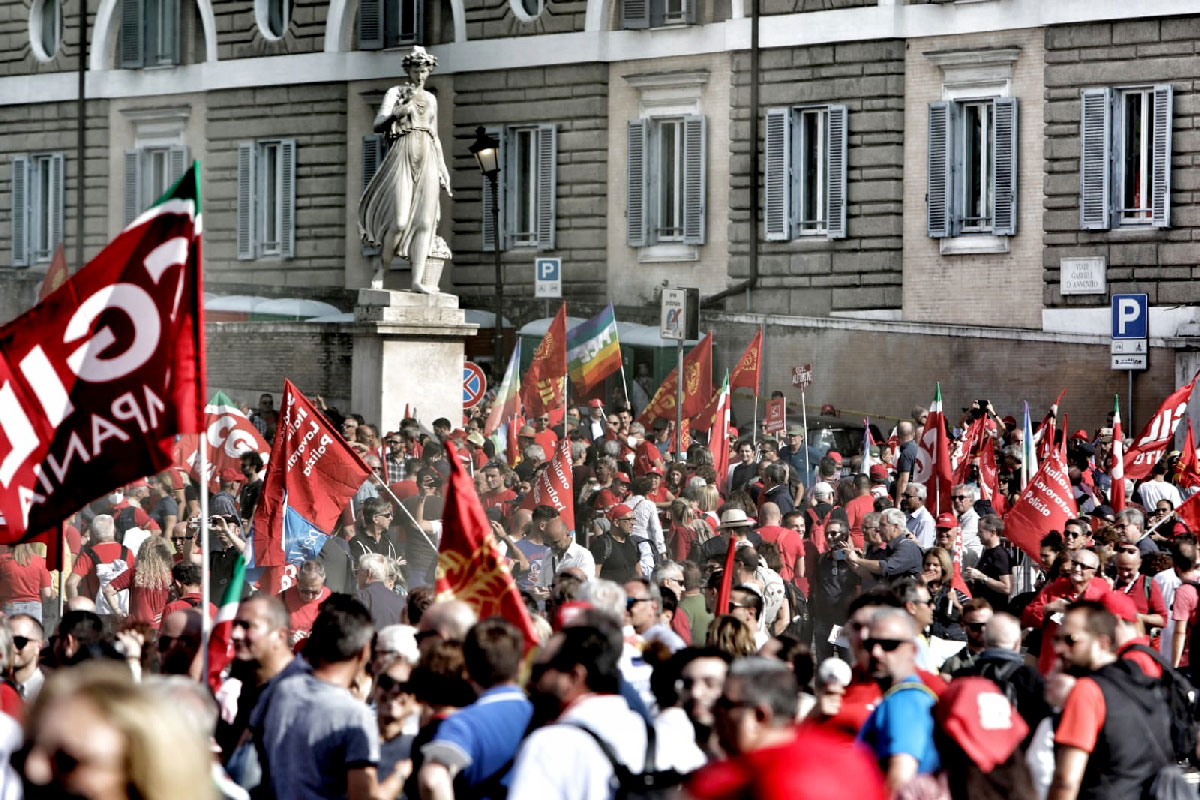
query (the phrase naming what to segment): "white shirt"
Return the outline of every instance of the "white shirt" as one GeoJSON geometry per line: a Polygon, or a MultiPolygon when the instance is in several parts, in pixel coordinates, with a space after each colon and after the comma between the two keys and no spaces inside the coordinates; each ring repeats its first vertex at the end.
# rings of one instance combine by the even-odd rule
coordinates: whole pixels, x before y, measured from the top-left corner
{"type": "MultiPolygon", "coordinates": [[[[646,742],[645,723],[619,695],[589,695],[579,700],[565,712],[557,723],[536,730],[527,737],[517,753],[508,797],[512,800],[608,800],[612,795],[613,770],[610,762],[590,735],[575,725],[585,725],[609,745],[619,761],[636,774],[644,769],[646,742]]],[[[656,770],[675,769],[685,774],[704,765],[704,757],[691,736],[673,735],[672,726],[656,725],[656,770]]]]}
{"type": "Polygon", "coordinates": [[[1143,483],[1138,490],[1144,508],[1153,510],[1161,499],[1168,499],[1172,504],[1172,508],[1177,508],[1182,502],[1182,498],[1177,487],[1165,481],[1151,480],[1143,483]]]}
{"type": "Polygon", "coordinates": [[[659,518],[657,506],[652,502],[643,496],[632,496],[626,502],[632,509],[635,517],[632,535],[642,537],[653,543],[660,554],[666,554],[665,541],[659,518]]]}
{"type": "Polygon", "coordinates": [[[556,555],[552,546],[547,552],[543,558],[538,584],[543,587],[549,587],[557,573],[568,568],[578,568],[582,570],[589,580],[595,577],[595,561],[590,551],[573,541],[561,557],[556,555]]]}
{"type": "Polygon", "coordinates": [[[959,524],[962,536],[962,542],[964,549],[971,551],[977,561],[983,550],[983,546],[978,534],[979,515],[974,509],[969,507],[966,512],[958,517],[959,524]]]}
{"type": "Polygon", "coordinates": [[[922,550],[926,550],[936,545],[936,527],[934,518],[925,506],[921,506],[916,512],[908,515],[907,528],[914,536],[922,550]]]}

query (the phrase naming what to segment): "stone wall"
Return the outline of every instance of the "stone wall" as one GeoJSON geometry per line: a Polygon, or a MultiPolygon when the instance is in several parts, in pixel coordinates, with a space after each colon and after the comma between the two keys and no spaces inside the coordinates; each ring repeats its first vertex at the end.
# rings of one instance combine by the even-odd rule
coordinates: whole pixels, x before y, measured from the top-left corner
{"type": "Polygon", "coordinates": [[[466,4],[467,40],[505,38],[554,33],[566,33],[584,30],[587,5],[587,0],[541,0],[544,6],[542,11],[534,20],[522,20],[513,10],[512,3],[519,3],[523,0],[477,0],[466,4]]]}
{"type": "Polygon", "coordinates": [[[1198,256],[1200,243],[1200,172],[1195,167],[1200,154],[1200,138],[1195,119],[1200,109],[1200,94],[1195,87],[1200,79],[1200,16],[1183,17],[1052,27],[1045,29],[1046,171],[1044,227],[1045,231],[1043,299],[1047,307],[1109,305],[1107,295],[1061,296],[1059,289],[1059,268],[1062,257],[1103,256],[1106,260],[1109,293],[1147,293],[1151,304],[1174,305],[1200,302],[1198,256]],[[1080,121],[1080,93],[1083,88],[1157,84],[1170,82],[1174,91],[1171,227],[1096,231],[1080,231],[1079,191],[1080,121]]]}
{"type": "Polygon", "coordinates": [[[878,4],[878,0],[760,0],[761,5],[760,14],[766,15],[802,13],[874,6],[878,4]]]}
{"type": "Polygon", "coordinates": [[[316,52],[323,51],[328,0],[291,0],[291,13],[287,30],[280,40],[267,40],[257,23],[254,2],[243,0],[212,0],[218,35],[218,59],[223,60],[316,52]]]}
{"type": "Polygon", "coordinates": [[[285,378],[289,379],[314,402],[319,394],[330,405],[347,411],[349,406],[353,336],[348,326],[310,323],[210,323],[206,327],[209,391],[224,390],[237,402],[256,404],[258,396],[265,391],[280,396],[285,378]]]}
{"type": "MultiPolygon", "coordinates": [[[[752,308],[757,312],[823,315],[835,311],[899,308],[901,300],[901,217],[905,44],[901,40],[764,50],[761,56],[760,104],[763,118],[767,108],[830,103],[848,106],[847,199],[847,238],[807,237],[785,242],[765,241],[762,225],[763,119],[759,120],[760,217],[757,231],[750,232],[749,187],[750,143],[750,54],[734,54],[730,153],[729,230],[730,249],[729,278],[748,278],[751,235],[759,239],[759,290],[753,293],[752,308]]],[[[729,299],[730,307],[742,307],[742,297],[729,299]]]]}
{"type": "MultiPolygon", "coordinates": [[[[74,72],[77,68],[79,35],[77,22],[78,8],[74,3],[65,5],[61,41],[58,50],[50,60],[44,62],[36,56],[30,40],[30,19],[32,4],[29,0],[5,0],[0,5],[0,76],[62,72],[74,72]]],[[[89,31],[94,24],[95,14],[100,0],[87,0],[88,15],[87,25],[89,31]]]]}

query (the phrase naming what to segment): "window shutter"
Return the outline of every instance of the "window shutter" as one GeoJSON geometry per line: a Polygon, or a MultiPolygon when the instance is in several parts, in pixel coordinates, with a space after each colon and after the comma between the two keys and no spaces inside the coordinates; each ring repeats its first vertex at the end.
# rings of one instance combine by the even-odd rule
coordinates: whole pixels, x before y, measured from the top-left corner
{"type": "Polygon", "coordinates": [[[30,168],[29,159],[24,156],[15,156],[12,160],[11,203],[11,231],[12,267],[28,267],[30,262],[29,223],[29,180],[30,168]]]}
{"type": "MultiPolygon", "coordinates": [[[[373,134],[362,137],[362,191],[365,192],[371,180],[376,173],[383,158],[383,138],[381,134],[373,134]]],[[[361,254],[367,257],[378,255],[382,250],[378,247],[372,247],[363,242],[361,246],[361,254]]]]}
{"type": "Polygon", "coordinates": [[[1153,135],[1152,168],[1153,186],[1152,199],[1152,226],[1157,227],[1170,227],[1171,162],[1172,150],[1173,94],[1172,85],[1154,85],[1153,96],[1153,135]]]}
{"type": "Polygon", "coordinates": [[[65,158],[62,153],[51,154],[50,162],[51,168],[51,189],[53,193],[52,197],[50,227],[52,247],[64,243],[64,208],[65,158]]]}
{"type": "Polygon", "coordinates": [[[1018,117],[1017,100],[1013,98],[998,98],[993,101],[994,121],[994,133],[992,145],[993,182],[994,192],[993,234],[1009,236],[1015,235],[1017,226],[1018,160],[1018,117]]]}
{"type": "Polygon", "coordinates": [[[504,236],[503,238],[505,203],[505,179],[508,169],[506,160],[505,131],[499,127],[488,127],[485,132],[499,143],[499,150],[497,155],[500,172],[496,177],[495,196],[493,196],[492,182],[486,175],[482,177],[481,202],[482,212],[482,249],[486,252],[491,252],[504,247],[504,236]],[[496,228],[496,222],[500,222],[500,233],[498,238],[496,228]],[[493,211],[494,204],[498,204],[495,211],[493,211]]]}
{"type": "Polygon", "coordinates": [[[124,223],[127,227],[143,210],[140,195],[142,159],[140,149],[125,150],[124,163],[124,223]]]}
{"type": "Polygon", "coordinates": [[[1081,102],[1080,223],[1081,229],[1108,229],[1110,225],[1111,194],[1110,190],[1111,162],[1110,156],[1112,105],[1111,91],[1108,87],[1082,90],[1081,102]]]}
{"type": "Polygon", "coordinates": [[[953,103],[944,101],[929,104],[929,113],[927,199],[927,236],[934,238],[944,238],[952,235],[953,227],[952,180],[952,147],[953,103]]]}
{"type": "Polygon", "coordinates": [[[705,240],[706,196],[706,121],[704,116],[686,116],[684,120],[684,179],[683,188],[684,210],[684,243],[691,245],[703,245],[705,240]]]}
{"type": "Polygon", "coordinates": [[[556,161],[556,124],[543,124],[538,126],[536,143],[538,156],[537,191],[537,246],[539,250],[553,250],[555,246],[556,161]]]}
{"type": "Polygon", "coordinates": [[[187,169],[189,157],[189,148],[185,145],[173,145],[168,148],[168,166],[169,170],[168,183],[173,187],[176,182],[182,178],[187,169]]]}
{"type": "Polygon", "coordinates": [[[237,197],[236,230],[237,256],[238,260],[252,260],[256,258],[255,221],[255,167],[256,147],[253,142],[243,142],[238,144],[237,173],[237,197]]]}
{"type": "Polygon", "coordinates": [[[144,63],[143,36],[142,25],[144,17],[144,11],[143,0],[121,0],[121,17],[119,34],[120,68],[125,69],[134,69],[141,68],[144,63]]]}
{"type": "Polygon", "coordinates": [[[848,108],[843,105],[830,105],[827,112],[827,141],[828,153],[826,176],[827,223],[827,235],[829,239],[846,238],[847,173],[848,108]]]}
{"type": "Polygon", "coordinates": [[[623,29],[646,29],[650,27],[650,4],[656,0],[621,0],[621,20],[623,29]]]}
{"type": "Polygon", "coordinates": [[[294,257],[295,247],[295,235],[296,143],[295,139],[285,139],[280,141],[280,157],[279,161],[280,177],[281,252],[283,258],[290,259],[294,257]]]}
{"type": "Polygon", "coordinates": [[[180,64],[180,0],[157,0],[160,4],[159,12],[163,18],[164,40],[159,43],[161,59],[171,64],[180,64]]]}
{"type": "Polygon", "coordinates": [[[399,0],[399,2],[411,2],[413,6],[414,29],[413,44],[424,44],[424,0],[399,0]]]}
{"type": "Polygon", "coordinates": [[[700,0],[683,0],[683,7],[685,24],[692,25],[696,24],[697,20],[697,10],[700,0]]]}
{"type": "Polygon", "coordinates": [[[627,131],[628,147],[627,170],[627,244],[632,247],[646,247],[646,160],[648,124],[644,119],[629,122],[627,131]]]}
{"type": "MultiPolygon", "coordinates": [[[[384,8],[382,4],[388,0],[359,0],[358,11],[358,50],[377,50],[382,49],[384,44],[383,21],[384,8]]],[[[405,0],[390,0],[395,2],[402,2],[405,0]]]]}
{"type": "Polygon", "coordinates": [[[791,147],[791,110],[785,108],[767,109],[765,123],[764,184],[765,203],[764,214],[764,234],[767,241],[784,241],[790,239],[790,221],[789,217],[791,188],[790,151],[791,147]]]}

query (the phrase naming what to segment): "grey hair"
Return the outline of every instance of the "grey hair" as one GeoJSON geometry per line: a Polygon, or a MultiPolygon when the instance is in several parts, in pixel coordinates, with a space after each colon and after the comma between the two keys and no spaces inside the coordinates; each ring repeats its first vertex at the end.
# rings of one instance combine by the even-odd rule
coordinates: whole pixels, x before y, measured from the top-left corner
{"type": "Polygon", "coordinates": [[[912,489],[914,494],[923,501],[927,499],[927,489],[923,484],[912,482],[907,484],[907,489],[912,489]]]}
{"type": "Polygon", "coordinates": [[[683,580],[683,568],[681,564],[677,562],[669,560],[663,560],[659,566],[654,570],[654,581],[656,585],[662,581],[664,576],[673,577],[678,576],[677,578],[681,583],[683,580]]]}
{"type": "Polygon", "coordinates": [[[881,521],[902,528],[906,528],[906,518],[902,510],[895,508],[888,508],[881,512],[881,521]]]}
{"type": "Polygon", "coordinates": [[[1018,650],[1021,642],[1021,626],[1019,620],[1009,614],[1001,612],[996,614],[985,623],[983,634],[984,647],[1003,649],[1013,651],[1018,650]]]}
{"type": "Polygon", "coordinates": [[[317,576],[323,581],[327,578],[323,563],[316,559],[310,559],[303,562],[298,569],[298,578],[317,576]]]}
{"type": "Polygon", "coordinates": [[[615,618],[619,623],[623,623],[626,610],[626,594],[623,588],[615,582],[603,579],[593,579],[583,584],[580,588],[578,594],[578,599],[589,603],[597,610],[615,618]]]}
{"type": "Polygon", "coordinates": [[[589,446],[586,442],[580,441],[576,441],[571,444],[571,454],[573,460],[578,460],[584,457],[588,450],[589,446]]]}
{"type": "Polygon", "coordinates": [[[0,623],[0,672],[6,675],[12,667],[14,662],[15,656],[13,637],[12,633],[6,620],[0,623]]]}
{"type": "Polygon", "coordinates": [[[975,487],[967,484],[961,484],[953,487],[953,491],[962,491],[968,494],[972,503],[978,499],[978,493],[975,487]]]}
{"type": "Polygon", "coordinates": [[[113,516],[108,514],[99,514],[93,518],[91,528],[95,538],[99,540],[108,541],[113,539],[115,534],[115,522],[113,516]]]}
{"type": "Polygon", "coordinates": [[[684,490],[684,496],[688,499],[695,501],[698,499],[698,490],[707,485],[707,481],[703,478],[698,476],[694,476],[688,480],[684,490]]]}
{"type": "Polygon", "coordinates": [[[885,607],[878,610],[872,614],[870,621],[872,628],[875,624],[885,622],[890,619],[900,620],[909,632],[910,636],[915,637],[917,634],[916,624],[912,617],[902,608],[885,607]]]}
{"type": "Polygon", "coordinates": [[[524,454],[526,458],[532,461],[540,462],[545,461],[546,457],[544,449],[539,445],[534,444],[525,448],[524,454]]]}
{"type": "Polygon", "coordinates": [[[1145,523],[1144,516],[1141,511],[1133,508],[1126,508],[1116,514],[1116,520],[1135,525],[1141,530],[1145,531],[1145,523]]]}
{"type": "Polygon", "coordinates": [[[630,435],[636,435],[640,434],[644,436],[645,434],[645,427],[641,423],[635,422],[630,425],[629,431],[630,435]]]}
{"type": "Polygon", "coordinates": [[[616,459],[620,455],[621,447],[621,443],[616,440],[605,440],[603,444],[604,453],[606,458],[616,459]]]}
{"type": "Polygon", "coordinates": [[[144,684],[147,689],[158,696],[173,709],[175,714],[181,715],[185,723],[192,728],[203,742],[214,736],[218,717],[218,707],[215,700],[203,684],[181,675],[151,675],[144,678],[144,684]]]}
{"type": "Polygon", "coordinates": [[[744,702],[755,707],[765,707],[770,709],[774,718],[772,727],[783,727],[794,722],[798,712],[799,689],[794,673],[789,665],[778,660],[754,655],[734,660],[729,668],[728,678],[739,680],[744,702]]]}
{"type": "Polygon", "coordinates": [[[368,553],[360,556],[358,563],[358,571],[366,576],[370,582],[386,581],[389,572],[387,560],[383,555],[375,553],[368,553]]]}

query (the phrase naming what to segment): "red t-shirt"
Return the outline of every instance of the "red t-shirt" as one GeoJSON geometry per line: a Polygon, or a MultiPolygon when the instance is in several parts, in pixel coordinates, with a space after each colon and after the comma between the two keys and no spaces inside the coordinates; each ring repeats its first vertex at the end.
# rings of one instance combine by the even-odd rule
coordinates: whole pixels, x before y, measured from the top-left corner
{"type": "Polygon", "coordinates": [[[1160,678],[1162,674],[1162,666],[1153,656],[1142,651],[1130,649],[1135,646],[1140,645],[1150,647],[1149,636],[1140,636],[1130,640],[1118,650],[1118,657],[1134,662],[1149,678],[1160,678]]]}
{"type": "Polygon", "coordinates": [[[292,633],[301,632],[307,635],[311,630],[320,609],[321,604],[332,594],[328,587],[323,587],[318,597],[312,600],[306,600],[300,596],[297,586],[293,586],[283,592],[281,596],[289,614],[289,625],[292,633]]]}
{"type": "Polygon", "coordinates": [[[145,623],[157,629],[161,623],[162,615],[170,595],[170,584],[160,590],[135,586],[133,583],[134,569],[128,569],[111,581],[109,585],[116,591],[130,589],[129,602],[129,620],[145,623]]]}
{"type": "Polygon", "coordinates": [[[1197,622],[1197,608],[1200,603],[1196,588],[1188,583],[1184,583],[1175,591],[1171,613],[1171,617],[1176,623],[1187,622],[1188,630],[1184,640],[1180,667],[1190,666],[1190,649],[1191,629],[1197,622]]]}
{"type": "MultiPolygon", "coordinates": [[[[163,610],[162,615],[164,618],[170,614],[180,610],[198,610],[202,600],[202,594],[199,592],[192,592],[182,595],[181,597],[167,605],[163,610]]],[[[216,619],[217,609],[215,605],[210,600],[209,607],[209,615],[214,620],[216,619]]]]}
{"type": "Polygon", "coordinates": [[[655,504],[667,503],[670,499],[669,492],[665,486],[666,485],[660,485],[658,489],[648,492],[645,496],[655,504]]]}
{"type": "Polygon", "coordinates": [[[19,722],[23,717],[23,702],[19,694],[15,688],[6,682],[0,685],[0,712],[6,714],[19,722]]]}
{"type": "Polygon", "coordinates": [[[18,564],[12,553],[0,554],[0,604],[16,602],[32,602],[41,600],[41,589],[51,586],[51,579],[44,559],[36,554],[31,554],[29,562],[25,567],[18,564]]]}
{"type": "Polygon", "coordinates": [[[559,437],[552,429],[547,428],[546,430],[534,434],[534,443],[542,447],[546,460],[553,460],[557,451],[556,448],[559,437]]]}
{"type": "MultiPolygon", "coordinates": [[[[99,581],[96,577],[91,557],[85,552],[81,552],[72,569],[72,574],[82,576],[82,580],[79,590],[80,595],[93,600],[99,591],[99,581]]],[[[117,542],[102,542],[90,547],[102,564],[108,564],[120,558],[123,548],[126,553],[125,557],[129,572],[135,568],[135,554],[117,542]]]]}
{"type": "Polygon", "coordinates": [[[845,510],[850,527],[850,533],[856,549],[863,549],[864,541],[862,531],[862,522],[866,514],[873,512],[874,508],[874,498],[870,494],[856,497],[845,504],[845,510]]]}
{"type": "Polygon", "coordinates": [[[127,500],[123,500],[119,505],[113,506],[110,512],[115,521],[118,518],[122,511],[132,505],[134,512],[134,525],[144,530],[160,530],[158,523],[154,521],[140,505],[133,505],[127,500]]]}
{"type": "Polygon", "coordinates": [[[1090,754],[1094,749],[1105,720],[1106,708],[1103,692],[1093,679],[1085,677],[1079,679],[1066,698],[1059,723],[1055,735],[1055,743],[1078,748],[1090,754]]]}
{"type": "Polygon", "coordinates": [[[510,512],[512,502],[516,499],[517,495],[513,490],[507,488],[504,488],[492,494],[486,493],[481,497],[485,508],[499,507],[506,518],[510,512]]]}
{"type": "Polygon", "coordinates": [[[1060,598],[1072,602],[1079,599],[1098,600],[1111,591],[1111,587],[1103,578],[1097,577],[1092,578],[1081,594],[1077,596],[1068,577],[1061,577],[1045,585],[1025,609],[1022,616],[1022,624],[1026,627],[1040,627],[1042,631],[1041,650],[1038,663],[1039,671],[1044,675],[1050,671],[1056,658],[1053,645],[1053,637],[1059,626],[1058,622],[1046,614],[1044,606],[1060,598]]]}
{"type": "Polygon", "coordinates": [[[616,494],[609,489],[605,488],[598,491],[593,500],[593,509],[600,511],[606,511],[616,504],[620,502],[616,494]]]}
{"type": "Polygon", "coordinates": [[[793,581],[795,577],[794,567],[798,559],[804,554],[804,541],[797,531],[773,525],[764,525],[756,530],[764,542],[774,543],[779,550],[783,562],[779,572],[784,581],[793,581]]]}

